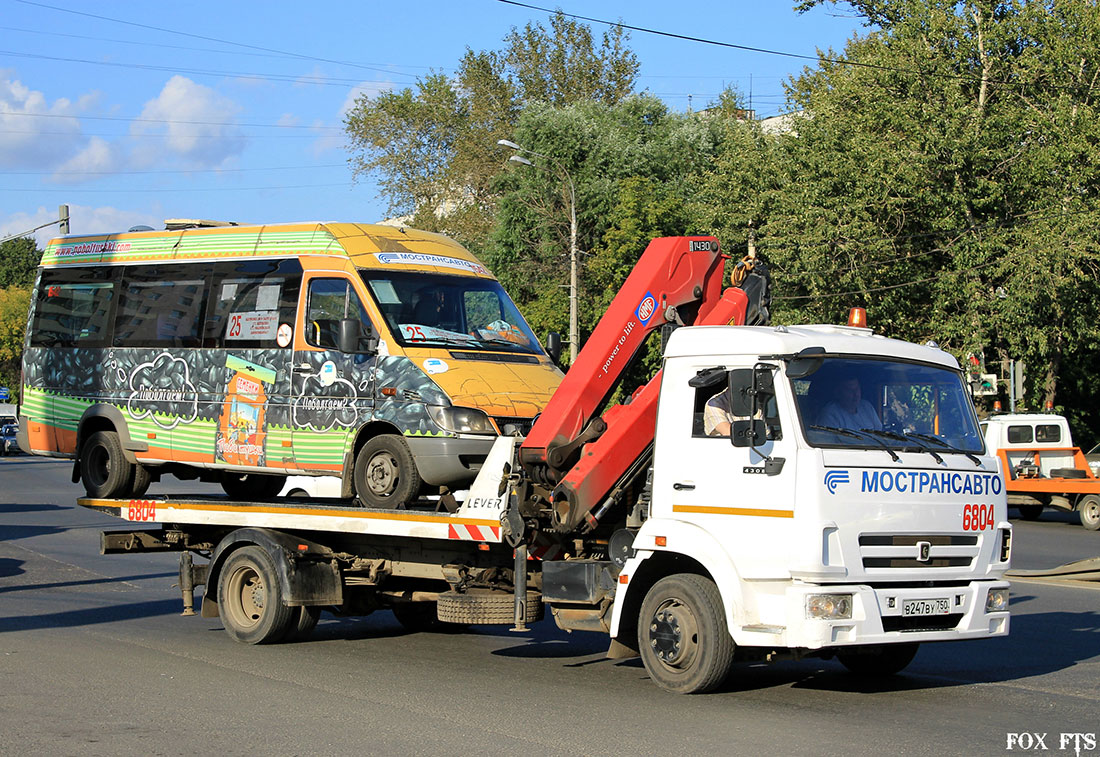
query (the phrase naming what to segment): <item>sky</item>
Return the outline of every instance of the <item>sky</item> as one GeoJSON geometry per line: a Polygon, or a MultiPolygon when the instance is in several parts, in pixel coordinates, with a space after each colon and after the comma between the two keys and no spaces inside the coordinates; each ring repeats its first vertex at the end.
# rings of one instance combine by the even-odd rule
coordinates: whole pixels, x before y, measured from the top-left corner
{"type": "MultiPolygon", "coordinates": [[[[549,29],[549,13],[496,0],[427,0],[214,2],[0,0],[0,240],[57,220],[59,204],[69,205],[71,234],[119,232],[140,224],[162,229],[165,218],[199,218],[251,223],[310,221],[378,222],[388,215],[373,179],[351,175],[342,123],[357,97],[406,88],[431,70],[453,73],[464,51],[500,49],[511,28],[537,22],[549,29]]],[[[847,39],[866,30],[845,6],[824,6],[800,15],[792,10],[796,0],[700,0],[654,1],[562,0],[560,4],[531,0],[531,5],[678,35],[805,56],[820,50],[842,50],[847,39]]],[[[785,110],[783,82],[811,61],[633,31],[628,43],[640,61],[638,87],[663,99],[674,112],[705,108],[727,85],[737,88],[762,118],[785,110]]],[[[55,225],[34,233],[41,248],[58,232],[55,225]]],[[[598,39],[608,27],[591,22],[598,39]]]]}

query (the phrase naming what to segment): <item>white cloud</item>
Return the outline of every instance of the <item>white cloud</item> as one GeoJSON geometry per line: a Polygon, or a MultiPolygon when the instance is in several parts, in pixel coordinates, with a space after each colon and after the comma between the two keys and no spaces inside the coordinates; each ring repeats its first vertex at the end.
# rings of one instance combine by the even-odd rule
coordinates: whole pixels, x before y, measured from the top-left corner
{"type": "Polygon", "coordinates": [[[83,149],[59,167],[52,180],[59,183],[77,183],[96,179],[98,173],[107,173],[116,170],[120,162],[117,146],[99,137],[92,137],[83,149]]]}
{"type": "Polygon", "coordinates": [[[0,73],[0,161],[0,168],[14,169],[51,167],[63,162],[67,157],[81,148],[83,140],[78,114],[94,104],[98,98],[98,93],[89,93],[81,96],[75,104],[67,98],[59,98],[50,103],[42,92],[31,89],[5,71],[0,73]]]}
{"type": "Polygon", "coordinates": [[[242,108],[231,99],[218,94],[215,90],[196,83],[185,77],[176,75],[169,80],[157,97],[147,102],[139,118],[166,123],[135,121],[131,126],[131,134],[138,136],[149,134],[162,134],[166,138],[149,145],[143,138],[135,148],[134,157],[139,165],[163,165],[166,156],[172,156],[194,168],[218,168],[240,155],[247,141],[238,127],[231,122],[242,108]]]}
{"type": "MultiPolygon", "coordinates": [[[[70,204],[70,234],[114,233],[126,231],[136,225],[146,225],[155,228],[163,228],[163,212],[157,205],[148,211],[127,210],[110,207],[93,207],[70,204]]],[[[39,206],[33,213],[22,212],[0,217],[0,238],[26,231],[58,219],[59,213],[56,207],[39,206]]],[[[33,233],[39,248],[44,249],[50,240],[58,235],[58,227],[53,225],[33,233]]]]}

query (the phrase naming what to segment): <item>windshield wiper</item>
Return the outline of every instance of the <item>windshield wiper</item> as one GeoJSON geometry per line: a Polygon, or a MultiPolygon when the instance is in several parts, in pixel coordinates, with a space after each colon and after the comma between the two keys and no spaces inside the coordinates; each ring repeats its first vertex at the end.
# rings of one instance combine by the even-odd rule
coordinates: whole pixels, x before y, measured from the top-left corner
{"type": "Polygon", "coordinates": [[[808,428],[834,433],[852,438],[869,440],[873,442],[880,448],[888,453],[894,462],[900,462],[899,456],[885,442],[869,433],[865,430],[854,430],[836,427],[816,425],[812,425],[808,428]]]}
{"type": "MultiPolygon", "coordinates": [[[[869,429],[862,429],[868,433],[876,433],[889,438],[904,442],[911,442],[912,440],[908,434],[901,434],[887,430],[869,429]]],[[[937,463],[944,464],[943,458],[936,451],[925,444],[916,444],[914,448],[918,451],[927,453],[931,455],[937,463]]]]}
{"type": "Polygon", "coordinates": [[[907,435],[920,439],[938,444],[943,449],[956,453],[965,455],[969,459],[977,466],[981,467],[981,460],[971,452],[968,452],[948,443],[937,437],[916,432],[907,432],[907,435]]]}

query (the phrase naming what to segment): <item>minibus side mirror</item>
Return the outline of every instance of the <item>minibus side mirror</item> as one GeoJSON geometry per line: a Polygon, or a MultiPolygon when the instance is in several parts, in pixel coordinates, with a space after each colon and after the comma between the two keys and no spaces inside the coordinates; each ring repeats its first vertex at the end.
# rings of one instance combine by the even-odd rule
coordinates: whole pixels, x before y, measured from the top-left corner
{"type": "Polygon", "coordinates": [[[562,342],[561,335],[557,332],[552,331],[547,334],[545,349],[550,358],[554,363],[558,363],[562,349],[562,342]]]}
{"type": "Polygon", "coordinates": [[[358,319],[350,318],[345,318],[338,321],[337,349],[344,353],[352,354],[365,352],[372,353],[377,349],[377,338],[369,327],[363,334],[362,324],[358,319]]]}

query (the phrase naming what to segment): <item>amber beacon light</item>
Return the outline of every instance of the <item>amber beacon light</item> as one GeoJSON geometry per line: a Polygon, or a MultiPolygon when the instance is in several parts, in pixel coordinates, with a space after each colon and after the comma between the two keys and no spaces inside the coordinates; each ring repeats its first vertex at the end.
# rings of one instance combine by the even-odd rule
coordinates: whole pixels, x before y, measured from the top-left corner
{"type": "Polygon", "coordinates": [[[867,326],[867,322],[866,309],[861,307],[852,307],[849,312],[847,325],[851,327],[866,328],[867,326]]]}

